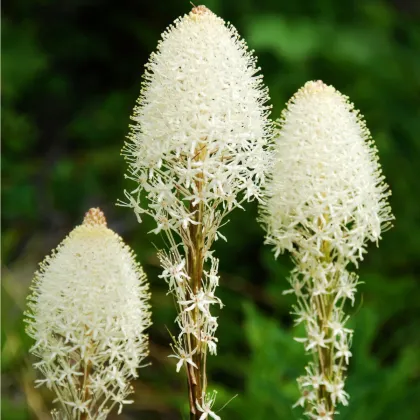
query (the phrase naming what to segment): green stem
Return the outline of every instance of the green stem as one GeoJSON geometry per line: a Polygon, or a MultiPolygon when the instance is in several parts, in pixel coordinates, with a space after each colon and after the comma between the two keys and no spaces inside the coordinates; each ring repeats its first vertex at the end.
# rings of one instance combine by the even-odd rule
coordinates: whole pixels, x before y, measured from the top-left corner
{"type": "MultiPolygon", "coordinates": [[[[190,224],[190,236],[192,241],[192,245],[189,250],[188,257],[188,274],[190,277],[191,286],[193,294],[197,295],[201,287],[201,282],[203,271],[203,265],[204,257],[203,253],[204,245],[204,241],[202,229],[203,209],[203,204],[201,203],[196,207],[195,220],[198,224],[190,224]]],[[[202,413],[198,412],[196,406],[196,401],[202,404],[203,386],[206,376],[202,362],[203,356],[203,350],[201,346],[201,341],[192,334],[190,334],[191,344],[192,349],[197,348],[197,351],[193,354],[192,358],[197,367],[189,366],[188,372],[189,378],[188,382],[189,388],[190,420],[198,420],[202,413]]],[[[198,324],[196,332],[199,338],[201,334],[199,324],[199,309],[196,305],[192,313],[194,323],[198,324]]]]}
{"type": "MultiPolygon", "coordinates": [[[[331,330],[328,326],[328,322],[332,313],[334,298],[328,295],[323,296],[319,295],[315,298],[315,302],[318,312],[318,325],[321,333],[324,333],[325,340],[328,340],[332,338],[331,334],[331,330]]],[[[325,347],[318,346],[319,365],[322,373],[325,378],[330,379],[333,367],[333,351],[332,344],[325,347]]],[[[318,396],[321,400],[325,400],[326,411],[331,411],[334,408],[330,393],[326,389],[325,385],[321,385],[319,389],[318,396]]],[[[327,241],[323,241],[321,248],[323,255],[319,262],[321,264],[330,262],[330,245],[327,241]]],[[[324,216],[326,221],[328,220],[328,216],[324,216]]],[[[331,283],[334,279],[329,279],[331,283]]],[[[322,224],[320,221],[320,227],[322,224]]]]}

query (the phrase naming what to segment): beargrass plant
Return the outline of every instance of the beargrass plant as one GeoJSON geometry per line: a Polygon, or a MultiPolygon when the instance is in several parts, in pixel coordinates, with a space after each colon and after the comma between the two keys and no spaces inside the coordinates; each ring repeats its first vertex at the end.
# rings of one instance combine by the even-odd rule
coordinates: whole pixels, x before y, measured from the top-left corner
{"type": "MultiPolygon", "coordinates": [[[[348,405],[349,396],[344,388],[353,332],[348,326],[348,302],[353,306],[359,279],[354,270],[363,258],[369,240],[377,243],[393,219],[388,200],[390,192],[384,181],[374,144],[362,118],[345,96],[320,81],[307,83],[289,101],[275,131],[269,119],[268,90],[263,84],[255,58],[235,29],[203,6],[198,6],[168,27],[146,66],[142,87],[123,154],[128,163],[127,177],[136,184],[119,204],[133,209],[139,223],[145,213],[157,224],[151,233],[163,235],[166,247],[157,251],[163,271],[159,277],[165,281],[176,305],[178,330],[170,337],[177,373],[184,369],[187,379],[190,420],[220,419],[214,407],[217,392],[208,390],[207,355],[216,355],[218,318],[212,308],[224,306],[216,293],[219,283],[218,260],[213,254],[213,243],[220,238],[226,240],[220,230],[233,210],[254,199],[260,201],[260,219],[266,231],[266,242],[274,247],[275,257],[287,250],[291,253],[295,266],[290,277],[291,288],[283,293],[295,293],[297,302],[293,309],[296,324],[304,324],[307,336],[296,338],[312,357],[298,383],[302,395],[296,404],[303,407],[308,418],[320,420],[334,419],[339,404],[348,405]]],[[[31,350],[40,360],[34,365],[44,376],[35,382],[54,391],[59,407],[51,413],[55,419],[73,420],[105,419],[116,405],[120,414],[132,389],[130,383],[148,352],[146,329],[150,324],[149,292],[144,273],[121,238],[108,228],[103,212],[91,208],[84,219],[42,264],[34,279],[26,313],[27,333],[36,340],[31,350]]]]}
{"type": "Polygon", "coordinates": [[[36,381],[36,386],[45,385],[56,394],[56,402],[60,406],[52,412],[53,418],[60,420],[104,420],[116,405],[120,414],[124,404],[132,403],[127,398],[133,391],[129,381],[138,376],[137,370],[148,353],[148,340],[144,330],[150,325],[150,314],[148,284],[141,266],[135,262],[134,254],[118,235],[108,228],[103,213],[95,207],[87,212],[82,225],[76,227],[40,266],[32,285],[32,293],[28,298],[28,309],[26,313],[27,334],[36,340],[30,351],[40,360],[33,365],[44,375],[36,381]]]}
{"type": "Polygon", "coordinates": [[[275,137],[275,165],[266,187],[267,197],[261,207],[261,219],[267,233],[266,243],[273,245],[276,256],[286,250],[291,253],[295,266],[290,278],[291,289],[284,292],[296,294],[297,302],[293,309],[296,324],[304,324],[307,336],[295,339],[303,343],[305,349],[313,358],[307,366],[305,374],[297,380],[302,394],[296,405],[301,405],[309,418],[323,420],[334,419],[339,404],[347,405],[349,396],[343,388],[351,353],[352,330],[346,326],[349,317],[346,313],[347,301],[353,306],[359,278],[352,270],[362,260],[369,240],[378,243],[382,232],[388,229],[393,218],[388,202],[389,190],[385,184],[374,143],[362,117],[345,96],[320,81],[307,83],[292,97],[282,115],[275,137]]]}
{"type": "Polygon", "coordinates": [[[215,294],[219,283],[218,262],[212,251],[213,241],[225,237],[219,232],[228,214],[244,202],[260,198],[262,186],[268,166],[267,145],[271,136],[271,124],[269,120],[268,91],[263,85],[255,59],[235,29],[203,6],[198,6],[169,26],[147,64],[141,93],[132,118],[133,124],[123,153],[129,164],[128,177],[136,183],[134,190],[125,193],[127,201],[119,203],[133,209],[140,223],[143,213],[150,216],[157,222],[153,234],[163,234],[167,240],[168,248],[158,251],[163,271],[160,277],[166,281],[177,308],[178,335],[172,337],[173,357],[177,359],[176,370],[185,369],[188,381],[188,395],[191,419],[219,418],[213,408],[215,393],[207,390],[207,353],[216,354],[218,341],[216,335],[218,320],[212,309],[214,305],[222,307],[222,302],[215,294]]]}

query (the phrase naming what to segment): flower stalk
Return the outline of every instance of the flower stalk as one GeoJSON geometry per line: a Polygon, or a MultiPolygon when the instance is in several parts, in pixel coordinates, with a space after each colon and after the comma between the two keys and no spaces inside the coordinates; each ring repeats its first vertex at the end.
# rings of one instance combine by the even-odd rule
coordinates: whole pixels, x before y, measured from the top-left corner
{"type": "Polygon", "coordinates": [[[291,289],[284,292],[296,294],[297,304],[292,308],[296,326],[303,323],[307,336],[295,339],[304,344],[305,351],[313,356],[306,368],[306,374],[297,379],[302,396],[296,404],[304,408],[306,416],[312,419],[333,419],[338,412],[336,407],[340,404],[347,405],[349,397],[344,387],[349,360],[352,355],[350,350],[353,333],[346,325],[349,318],[345,311],[350,303],[354,306],[358,276],[348,268],[349,264],[357,265],[363,258],[368,240],[378,242],[382,232],[388,229],[393,218],[388,201],[390,193],[382,175],[375,147],[363,119],[346,97],[342,95],[332,87],[319,81],[309,82],[294,95],[283,112],[275,138],[274,154],[275,160],[274,169],[266,185],[266,198],[261,206],[261,220],[267,232],[266,243],[273,245],[276,257],[287,249],[291,253],[295,266],[290,277],[291,289]]]}
{"type": "Polygon", "coordinates": [[[215,335],[219,320],[212,312],[215,305],[222,307],[222,301],[215,295],[219,282],[217,258],[213,257],[212,244],[219,238],[226,239],[219,231],[230,212],[246,201],[259,199],[268,165],[266,148],[271,136],[271,124],[268,119],[269,107],[265,105],[268,95],[255,64],[255,60],[236,30],[203,6],[193,7],[190,13],[176,20],[163,34],[156,52],[152,54],[146,68],[141,94],[134,112],[129,139],[122,151],[129,164],[128,177],[136,183],[136,189],[125,193],[127,200],[119,204],[133,209],[140,223],[143,214],[151,215],[157,224],[152,233],[165,235],[168,245],[158,253],[164,272],[159,276],[167,282],[170,293],[174,295],[178,315],[176,319],[180,332],[173,340],[171,357],[177,359],[176,370],[184,368],[187,376],[189,402],[191,419],[220,418],[213,410],[216,394],[207,391],[208,378],[206,368],[207,354],[216,355],[218,339],[215,335]]]}
{"type": "Polygon", "coordinates": [[[129,381],[138,376],[137,369],[148,353],[147,335],[143,332],[150,324],[149,293],[145,275],[140,265],[136,263],[132,252],[114,232],[107,227],[105,217],[99,209],[90,209],[86,214],[82,225],[76,227],[51,255],[45,259],[32,284],[32,293],[28,298],[28,309],[26,317],[28,335],[36,340],[30,351],[41,360],[33,364],[45,377],[36,381],[37,386],[45,385],[55,392],[60,408],[52,411],[53,418],[63,420],[104,420],[115,406],[121,412],[124,404],[133,403],[126,398],[134,391],[129,381]]]}

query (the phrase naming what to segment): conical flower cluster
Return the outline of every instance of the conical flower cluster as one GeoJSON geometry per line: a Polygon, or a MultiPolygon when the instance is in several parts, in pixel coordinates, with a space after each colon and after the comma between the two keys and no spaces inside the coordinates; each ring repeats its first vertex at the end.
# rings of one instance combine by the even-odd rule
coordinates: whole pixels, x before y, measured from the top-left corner
{"type": "Polygon", "coordinates": [[[378,241],[382,231],[388,228],[393,217],[387,199],[390,193],[382,175],[375,147],[363,120],[348,99],[333,88],[318,81],[309,82],[293,96],[282,115],[280,127],[275,136],[275,161],[273,173],[266,187],[267,198],[261,208],[261,218],[267,232],[266,242],[274,246],[276,256],[285,250],[290,251],[296,266],[291,277],[292,292],[296,294],[298,302],[294,310],[297,324],[304,323],[308,336],[297,340],[304,343],[306,352],[315,353],[314,362],[309,364],[306,375],[298,380],[303,395],[298,404],[304,406],[308,417],[316,419],[332,418],[338,403],[347,404],[348,395],[344,390],[345,371],[349,362],[352,331],[344,326],[348,319],[343,310],[346,301],[354,302],[358,276],[347,271],[347,266],[350,262],[356,265],[362,260],[368,241],[378,241]]]}
{"type": "MultiPolygon", "coordinates": [[[[259,196],[261,183],[264,179],[267,168],[267,154],[265,150],[269,137],[270,123],[267,117],[269,107],[264,104],[268,99],[268,91],[263,86],[254,58],[234,28],[203,6],[193,8],[191,13],[177,20],[163,34],[156,53],[151,55],[144,77],[143,88],[132,118],[134,122],[124,153],[130,164],[128,176],[138,184],[138,188],[128,194],[129,202],[140,219],[142,213],[149,213],[156,221],[155,233],[171,230],[183,236],[197,216],[197,207],[200,203],[206,209],[215,209],[223,203],[223,214],[237,206],[240,192],[244,192],[248,200],[259,196]],[[141,206],[139,196],[143,190],[148,197],[147,205],[141,206]]],[[[219,225],[222,214],[208,211],[206,223],[212,231],[209,237],[211,242],[219,225]]]]}
{"type": "Polygon", "coordinates": [[[60,410],[53,413],[57,419],[104,419],[113,407],[117,405],[120,412],[123,404],[131,402],[125,398],[131,393],[130,380],[137,377],[137,369],[148,352],[148,344],[145,330],[150,324],[150,315],[148,285],[142,269],[135,261],[133,253],[120,237],[107,227],[103,213],[98,209],[92,209],[86,214],[83,224],[75,228],[50,256],[46,257],[35,277],[32,287],[32,295],[28,297],[27,332],[36,341],[31,351],[41,360],[34,365],[45,377],[37,381],[38,385],[45,385],[54,391],[61,406],[60,410]]]}
{"type": "Polygon", "coordinates": [[[265,105],[268,95],[254,57],[235,29],[203,6],[198,6],[167,29],[147,65],[141,94],[134,112],[130,135],[123,152],[129,163],[129,178],[137,183],[137,188],[125,194],[129,202],[120,204],[133,208],[140,222],[142,213],[152,216],[157,224],[154,233],[165,233],[170,249],[159,253],[164,271],[162,275],[176,299],[179,315],[177,319],[181,332],[174,344],[174,356],[178,359],[177,370],[185,366],[189,380],[191,413],[195,415],[197,410],[205,415],[214,401],[213,394],[206,393],[207,381],[205,377],[206,351],[216,355],[217,347],[217,318],[211,314],[211,305],[222,305],[214,293],[218,283],[218,261],[210,252],[213,241],[223,236],[218,232],[226,215],[244,200],[259,199],[268,165],[266,149],[271,136],[271,124],[268,119],[269,107],[265,105]]]}
{"type": "Polygon", "coordinates": [[[276,255],[286,250],[292,251],[297,246],[303,259],[324,255],[322,247],[328,242],[329,251],[333,260],[357,261],[362,259],[367,241],[377,241],[382,231],[387,228],[392,217],[387,198],[390,194],[385,183],[378,160],[377,151],[363,120],[348,99],[333,88],[319,81],[306,83],[291,99],[282,115],[281,126],[276,135],[275,156],[275,165],[272,178],[267,187],[267,193],[270,197],[263,209],[263,219],[267,232],[267,242],[275,246],[276,255]]]}

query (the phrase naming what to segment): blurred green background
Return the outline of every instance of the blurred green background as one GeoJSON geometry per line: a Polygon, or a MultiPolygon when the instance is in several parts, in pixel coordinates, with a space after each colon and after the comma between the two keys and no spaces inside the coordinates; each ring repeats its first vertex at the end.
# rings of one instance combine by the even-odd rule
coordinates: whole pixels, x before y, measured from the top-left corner
{"type": "MultiPolygon", "coordinates": [[[[24,333],[22,315],[30,282],[38,263],[81,219],[90,206],[100,206],[106,213],[110,227],[119,232],[135,250],[151,281],[154,325],[150,328],[152,365],[141,370],[141,379],[135,383],[135,404],[126,407],[118,419],[186,419],[186,377],[175,372],[173,359],[167,359],[169,338],[166,326],[175,332],[173,303],[161,278],[153,242],[157,239],[146,233],[153,228],[149,219],[139,226],[132,211],[114,205],[130,185],[123,179],[125,165],[120,153],[129,122],[129,116],[139,92],[143,67],[166,26],[191,8],[189,1],[67,0],[16,0],[3,5],[2,180],[2,419],[48,419],[53,395],[33,387],[32,357],[27,353],[32,341],[24,333]]],[[[351,325],[355,330],[352,359],[346,388],[352,397],[350,406],[339,409],[342,420],[420,419],[420,192],[419,183],[420,147],[420,1],[248,0],[208,0],[204,4],[237,27],[257,54],[273,101],[273,118],[277,118],[287,99],[309,79],[321,79],[348,95],[365,116],[377,144],[384,172],[392,190],[391,205],[396,216],[395,227],[385,234],[379,248],[372,245],[360,269],[359,305],[352,309],[351,325]]],[[[263,244],[263,232],[256,222],[256,205],[248,205],[245,212],[236,209],[223,232],[229,242],[215,244],[220,261],[221,283],[219,294],[226,306],[219,312],[219,356],[210,358],[211,385],[218,390],[218,408],[238,394],[219,414],[225,419],[298,419],[303,413],[290,407],[299,398],[295,378],[301,374],[306,360],[301,345],[291,338],[298,333],[292,327],[289,312],[294,297],[282,295],[291,264],[287,255],[275,262],[271,250],[263,244]]]]}

